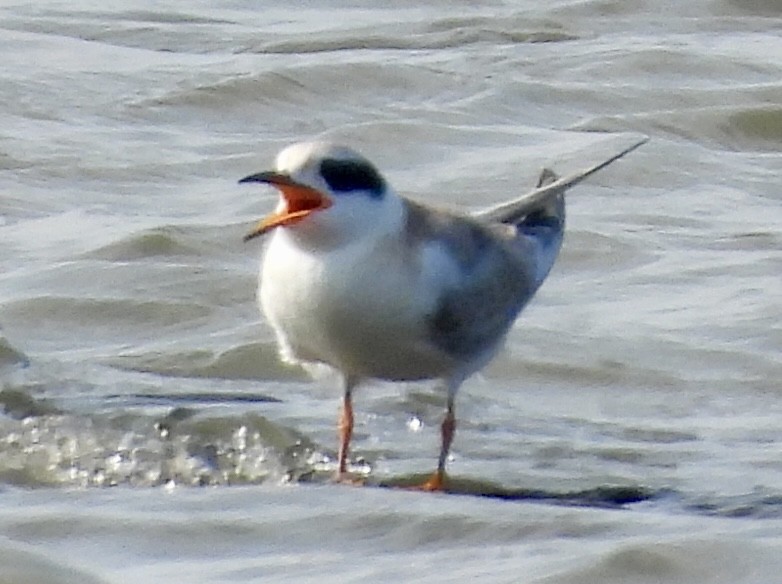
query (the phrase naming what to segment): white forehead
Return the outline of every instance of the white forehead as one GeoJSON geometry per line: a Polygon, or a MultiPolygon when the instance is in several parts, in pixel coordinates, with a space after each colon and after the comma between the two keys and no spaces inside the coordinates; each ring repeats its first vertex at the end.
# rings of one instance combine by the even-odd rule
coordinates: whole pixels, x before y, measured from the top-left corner
{"type": "Polygon", "coordinates": [[[316,165],[325,158],[341,160],[365,160],[358,152],[346,146],[324,141],[313,141],[293,144],[285,148],[277,155],[275,163],[276,170],[280,172],[294,173],[306,170],[308,166],[316,165]]]}

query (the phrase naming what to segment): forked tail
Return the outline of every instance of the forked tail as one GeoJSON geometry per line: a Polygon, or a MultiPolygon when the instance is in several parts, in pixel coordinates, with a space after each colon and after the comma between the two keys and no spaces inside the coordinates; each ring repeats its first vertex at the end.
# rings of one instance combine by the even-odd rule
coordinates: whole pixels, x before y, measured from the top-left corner
{"type": "Polygon", "coordinates": [[[565,192],[588,177],[639,147],[649,140],[644,138],[603,162],[560,179],[555,173],[548,169],[544,169],[540,176],[537,188],[518,198],[475,213],[474,217],[480,220],[508,224],[516,226],[521,239],[535,256],[535,277],[536,287],[540,286],[550,271],[557,257],[563,240],[565,224],[565,192]]]}

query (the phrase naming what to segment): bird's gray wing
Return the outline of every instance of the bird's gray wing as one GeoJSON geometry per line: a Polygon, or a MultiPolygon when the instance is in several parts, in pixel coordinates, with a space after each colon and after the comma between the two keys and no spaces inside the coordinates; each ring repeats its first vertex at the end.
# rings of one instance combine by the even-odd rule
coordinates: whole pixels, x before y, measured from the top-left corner
{"type": "Polygon", "coordinates": [[[436,242],[456,262],[458,277],[443,288],[428,321],[428,340],[449,355],[466,363],[475,362],[498,346],[520,312],[533,296],[547,275],[557,256],[564,232],[564,191],[645,143],[645,138],[602,163],[562,179],[546,169],[541,176],[538,187],[524,196],[467,217],[425,208],[408,200],[406,233],[413,249],[425,242],[436,242]]]}
{"type": "MultiPolygon", "coordinates": [[[[573,186],[631,152],[647,142],[650,138],[646,137],[637,142],[601,163],[546,184],[541,184],[535,189],[515,199],[472,213],[473,217],[482,221],[515,224],[521,221],[524,217],[542,207],[555,196],[560,195],[573,186]]],[[[551,171],[544,171],[544,175],[541,175],[541,183],[545,173],[551,171]]]]}
{"type": "Polygon", "coordinates": [[[455,277],[442,279],[445,283],[427,320],[428,341],[455,359],[468,363],[489,352],[500,342],[520,311],[533,295],[537,287],[533,257],[525,242],[519,242],[514,230],[498,225],[488,225],[466,217],[424,208],[410,201],[408,212],[408,236],[419,241],[411,243],[438,246],[452,259],[455,277]]]}

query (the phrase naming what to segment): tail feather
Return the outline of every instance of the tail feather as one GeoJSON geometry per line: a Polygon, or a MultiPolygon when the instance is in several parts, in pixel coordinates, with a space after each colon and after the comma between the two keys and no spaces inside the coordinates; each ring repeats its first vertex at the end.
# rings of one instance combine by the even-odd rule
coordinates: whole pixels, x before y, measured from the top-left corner
{"type": "MultiPolygon", "coordinates": [[[[535,278],[536,288],[542,284],[552,268],[558,256],[564,237],[566,211],[564,191],[559,194],[549,197],[539,206],[535,210],[512,221],[516,226],[519,235],[534,252],[535,262],[535,278]]],[[[538,188],[553,184],[559,179],[555,173],[548,169],[544,169],[539,179],[538,188]]]]}
{"type": "Polygon", "coordinates": [[[521,198],[495,207],[477,215],[480,219],[493,221],[516,226],[519,237],[519,243],[533,253],[535,268],[535,282],[536,288],[542,284],[552,268],[558,256],[564,236],[566,214],[565,197],[566,190],[582,181],[587,177],[630,152],[648,140],[644,139],[603,162],[580,172],[561,179],[552,170],[544,169],[539,178],[537,188],[521,198]]]}

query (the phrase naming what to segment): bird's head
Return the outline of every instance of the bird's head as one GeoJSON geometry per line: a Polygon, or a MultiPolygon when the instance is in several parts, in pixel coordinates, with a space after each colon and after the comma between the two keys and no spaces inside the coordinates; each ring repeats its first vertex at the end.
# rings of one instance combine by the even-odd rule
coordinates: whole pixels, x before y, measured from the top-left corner
{"type": "Polygon", "coordinates": [[[278,228],[285,228],[299,235],[317,238],[343,238],[373,230],[388,214],[389,199],[394,197],[381,175],[369,161],[350,148],[329,142],[318,141],[293,144],[283,149],[277,156],[274,170],[253,174],[241,179],[240,183],[258,182],[268,184],[280,190],[280,199],[275,211],[264,218],[244,237],[246,241],[278,228]]]}

